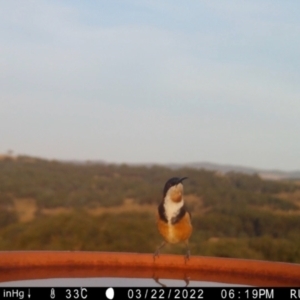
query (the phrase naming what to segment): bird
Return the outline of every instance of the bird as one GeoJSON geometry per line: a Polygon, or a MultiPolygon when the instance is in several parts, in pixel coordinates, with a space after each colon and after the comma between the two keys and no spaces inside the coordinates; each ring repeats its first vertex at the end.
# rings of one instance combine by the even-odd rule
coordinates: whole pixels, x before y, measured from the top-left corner
{"type": "Polygon", "coordinates": [[[185,262],[190,258],[190,251],[188,243],[193,230],[191,219],[191,214],[187,211],[184,203],[183,194],[183,186],[182,182],[188,177],[172,177],[165,183],[163,191],[163,198],[157,209],[157,227],[159,232],[164,240],[154,253],[154,260],[159,254],[160,249],[165,246],[166,243],[175,244],[183,242],[186,247],[185,262]]]}

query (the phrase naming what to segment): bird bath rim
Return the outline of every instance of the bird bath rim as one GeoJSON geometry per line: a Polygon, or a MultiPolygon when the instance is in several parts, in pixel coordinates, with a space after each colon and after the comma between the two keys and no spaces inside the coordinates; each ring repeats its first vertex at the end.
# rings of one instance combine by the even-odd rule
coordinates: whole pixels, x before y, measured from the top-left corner
{"type": "Polygon", "coordinates": [[[60,278],[116,277],[133,278],[183,279],[188,277],[192,280],[208,281],[259,286],[300,286],[300,264],[229,258],[222,258],[198,256],[191,256],[190,260],[186,263],[184,257],[179,255],[174,255],[162,254],[153,261],[153,254],[129,253],[107,252],[69,251],[0,251],[0,282],[33,279],[60,278]]]}

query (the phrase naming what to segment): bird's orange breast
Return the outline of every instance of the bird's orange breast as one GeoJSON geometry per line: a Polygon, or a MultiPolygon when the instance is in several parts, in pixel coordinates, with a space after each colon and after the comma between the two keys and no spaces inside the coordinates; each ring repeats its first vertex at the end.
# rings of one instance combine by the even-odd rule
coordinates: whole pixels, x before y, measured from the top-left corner
{"type": "Polygon", "coordinates": [[[192,231],[192,226],[189,213],[187,211],[184,216],[177,222],[174,224],[169,223],[165,222],[158,217],[157,222],[158,229],[160,233],[167,242],[173,244],[187,241],[191,235],[192,231]]]}

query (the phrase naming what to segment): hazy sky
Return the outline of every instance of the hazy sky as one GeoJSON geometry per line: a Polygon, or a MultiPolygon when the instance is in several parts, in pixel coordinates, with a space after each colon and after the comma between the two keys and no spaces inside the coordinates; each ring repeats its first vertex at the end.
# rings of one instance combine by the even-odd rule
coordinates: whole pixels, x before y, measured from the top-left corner
{"type": "Polygon", "coordinates": [[[0,154],[12,149],[15,154],[23,154],[47,158],[92,160],[97,159],[112,162],[194,162],[205,161],[228,164],[236,164],[261,168],[300,169],[300,2],[296,0],[286,1],[265,0],[187,1],[136,0],[104,1],[48,0],[9,1],[0,0],[0,154]]]}

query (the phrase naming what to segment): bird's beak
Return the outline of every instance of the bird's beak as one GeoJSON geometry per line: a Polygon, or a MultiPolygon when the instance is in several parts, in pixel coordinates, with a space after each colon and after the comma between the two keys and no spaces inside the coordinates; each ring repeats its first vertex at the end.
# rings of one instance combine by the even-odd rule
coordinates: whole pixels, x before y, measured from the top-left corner
{"type": "Polygon", "coordinates": [[[188,178],[189,177],[183,177],[179,179],[177,184],[182,183],[182,181],[188,178]]]}

